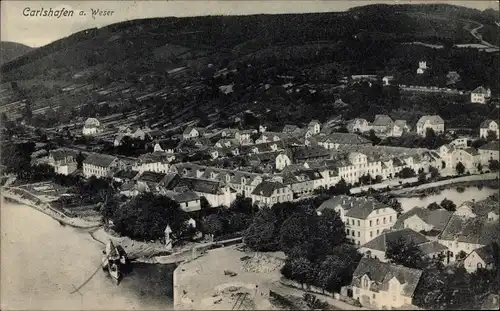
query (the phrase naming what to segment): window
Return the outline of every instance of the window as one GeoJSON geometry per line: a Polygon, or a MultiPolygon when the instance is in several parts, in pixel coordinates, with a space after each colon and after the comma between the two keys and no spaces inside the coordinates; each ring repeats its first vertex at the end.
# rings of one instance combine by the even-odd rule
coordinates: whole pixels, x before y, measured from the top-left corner
{"type": "Polygon", "coordinates": [[[350,230],[348,229],[346,229],[346,235],[349,235],[350,234],[350,230]]]}
{"type": "Polygon", "coordinates": [[[374,293],[372,296],[373,300],[374,299],[376,298],[376,294],[374,293]]]}
{"type": "Polygon", "coordinates": [[[351,223],[354,227],[355,223],[355,220],[353,219],[351,219],[351,223]]]}
{"type": "Polygon", "coordinates": [[[377,229],[377,236],[379,233],[379,229],[377,229]]]}
{"type": "Polygon", "coordinates": [[[482,268],[482,263],[477,263],[477,267],[478,269],[482,268]]]}
{"type": "Polygon", "coordinates": [[[369,281],[366,277],[363,281],[363,287],[367,289],[369,288],[369,281]]]}
{"type": "Polygon", "coordinates": [[[372,226],[372,221],[371,219],[369,223],[370,227],[372,226]]]}
{"type": "Polygon", "coordinates": [[[352,230],[352,236],[355,236],[355,232],[356,231],[352,230]]]}
{"type": "Polygon", "coordinates": [[[360,226],[360,221],[358,219],[357,224],[357,226],[360,226]]]}
{"type": "Polygon", "coordinates": [[[392,222],[392,216],[391,215],[389,219],[391,219],[388,221],[392,222]]]}
{"type": "Polygon", "coordinates": [[[379,219],[376,219],[376,224],[379,225],[379,219]]]}
{"type": "Polygon", "coordinates": [[[373,231],[370,231],[370,237],[373,237],[373,231]]]}
{"type": "Polygon", "coordinates": [[[383,221],[383,223],[386,224],[386,218],[384,216],[383,221]]]}

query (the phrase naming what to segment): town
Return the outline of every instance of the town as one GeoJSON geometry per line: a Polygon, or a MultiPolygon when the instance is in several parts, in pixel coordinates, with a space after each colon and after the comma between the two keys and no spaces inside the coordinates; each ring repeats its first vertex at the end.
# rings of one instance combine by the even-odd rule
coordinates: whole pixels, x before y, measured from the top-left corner
{"type": "MultiPolygon", "coordinates": [[[[412,59],[412,69],[404,73],[388,70],[339,75],[327,86],[298,73],[272,74],[274,81],[261,81],[251,90],[264,96],[244,99],[240,71],[253,69],[251,60],[237,68],[210,63],[202,67],[193,84],[188,78],[197,70],[186,65],[167,71],[167,84],[160,83],[153,77],[141,76],[141,87],[122,81],[92,87],[92,100],[63,113],[53,105],[45,106],[44,90],[35,91],[15,79],[2,86],[1,128],[2,132],[2,200],[28,205],[58,220],[60,224],[92,231],[94,240],[119,244],[132,262],[177,264],[173,277],[173,308],[178,309],[468,309],[498,309],[498,283],[500,131],[498,86],[482,84],[456,70],[444,70],[434,57],[412,59]],[[202,102],[202,92],[217,93],[214,106],[180,103],[185,99],[173,99],[176,87],[184,89],[187,103],[190,92],[197,88],[196,101],[202,102]],[[306,105],[303,101],[315,102],[327,98],[323,106],[306,105]],[[230,100],[252,103],[225,107],[230,100]]],[[[89,91],[92,86],[78,82],[51,89],[55,97],[89,91]]],[[[487,50],[468,52],[497,55],[499,48],[490,43],[487,50]]],[[[403,47],[441,50],[414,42],[403,47]]],[[[78,73],[70,79],[82,82],[78,73]]]]}

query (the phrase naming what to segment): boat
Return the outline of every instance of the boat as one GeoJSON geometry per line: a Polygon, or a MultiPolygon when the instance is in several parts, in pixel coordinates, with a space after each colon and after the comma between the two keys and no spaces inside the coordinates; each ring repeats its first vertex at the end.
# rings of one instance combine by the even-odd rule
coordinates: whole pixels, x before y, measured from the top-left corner
{"type": "Polygon", "coordinates": [[[115,283],[118,285],[123,275],[122,270],[123,266],[127,264],[127,257],[125,252],[121,246],[115,246],[113,242],[110,239],[106,246],[105,250],[103,250],[102,264],[102,268],[104,272],[108,272],[110,276],[114,279],[115,283]]]}

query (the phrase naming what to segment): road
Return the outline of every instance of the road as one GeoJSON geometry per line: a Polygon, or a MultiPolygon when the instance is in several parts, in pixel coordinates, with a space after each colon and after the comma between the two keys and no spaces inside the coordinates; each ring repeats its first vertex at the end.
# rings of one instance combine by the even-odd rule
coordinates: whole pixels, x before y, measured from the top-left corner
{"type": "MultiPolygon", "coordinates": [[[[492,44],[482,39],[482,36],[477,31],[485,26],[483,24],[479,24],[479,26],[471,30],[470,31],[471,35],[472,35],[484,45],[489,46],[489,47],[499,49],[499,47],[492,44]]],[[[468,21],[471,22],[473,21],[468,21]]],[[[478,22],[473,22],[476,23],[478,22]]]]}

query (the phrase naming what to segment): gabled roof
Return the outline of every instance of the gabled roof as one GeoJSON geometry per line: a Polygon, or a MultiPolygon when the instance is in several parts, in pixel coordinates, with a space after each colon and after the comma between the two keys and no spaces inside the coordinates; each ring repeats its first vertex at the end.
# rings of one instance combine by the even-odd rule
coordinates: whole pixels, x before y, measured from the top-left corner
{"type": "Polygon", "coordinates": [[[491,141],[486,144],[480,147],[479,146],[479,150],[487,150],[500,151],[500,145],[499,141],[491,141]]]}
{"type": "Polygon", "coordinates": [[[109,167],[117,158],[113,156],[107,155],[106,154],[90,153],[83,162],[83,164],[96,165],[94,166],[103,167],[109,167]]]}
{"type": "Polygon", "coordinates": [[[163,181],[166,176],[167,175],[163,173],[146,171],[142,173],[137,180],[140,181],[144,182],[159,183],[163,181]]]}
{"type": "Polygon", "coordinates": [[[479,152],[474,148],[471,147],[463,149],[463,150],[473,156],[475,156],[479,155],[479,152]]]}
{"type": "Polygon", "coordinates": [[[431,125],[437,125],[444,124],[444,120],[438,115],[425,115],[420,118],[417,123],[417,126],[422,126],[426,123],[425,122],[429,121],[431,125]]]}
{"type": "Polygon", "coordinates": [[[321,204],[317,211],[321,212],[325,209],[330,209],[335,210],[335,207],[340,206],[346,211],[344,216],[360,219],[365,219],[375,210],[384,208],[388,208],[392,209],[391,207],[381,203],[372,198],[360,197],[355,197],[344,195],[338,195],[340,196],[335,196],[321,204]]]}
{"type": "Polygon", "coordinates": [[[496,121],[492,119],[487,119],[480,124],[480,128],[487,129],[488,129],[491,122],[494,122],[498,124],[498,121],[496,121]]]}
{"type": "Polygon", "coordinates": [[[388,291],[389,285],[389,281],[395,278],[403,285],[402,294],[407,297],[412,297],[422,274],[422,270],[413,269],[402,266],[382,262],[376,259],[363,257],[359,263],[353,275],[352,286],[361,287],[361,278],[366,275],[369,279],[376,283],[371,285],[370,290],[375,292],[384,291],[388,291]]]}
{"type": "Polygon", "coordinates": [[[362,247],[385,252],[387,247],[391,243],[396,243],[399,239],[403,239],[407,244],[411,241],[417,245],[428,242],[428,240],[425,236],[413,230],[408,228],[398,230],[390,231],[386,231],[377,237],[362,246],[362,247]]]}
{"type": "Polygon", "coordinates": [[[292,184],[304,182],[309,181],[318,180],[323,178],[321,174],[320,174],[318,170],[310,169],[304,169],[302,166],[302,169],[291,172],[290,171],[283,173],[284,180],[284,184],[292,184]]]}
{"type": "Polygon", "coordinates": [[[75,158],[77,154],[74,151],[65,149],[57,149],[49,151],[49,155],[53,157],[55,161],[58,161],[66,159],[68,157],[73,157],[75,158]]]}
{"type": "Polygon", "coordinates": [[[450,241],[457,241],[466,243],[487,245],[493,241],[500,234],[498,224],[489,224],[486,219],[482,217],[468,218],[464,218],[457,215],[453,215],[439,239],[450,241]]]}
{"type": "Polygon", "coordinates": [[[191,178],[182,178],[178,186],[186,186],[193,191],[201,193],[216,194],[222,194],[221,189],[224,185],[221,182],[217,181],[204,180],[191,178]]]}
{"type": "Polygon", "coordinates": [[[390,126],[394,123],[392,119],[387,115],[375,115],[374,121],[373,121],[372,125],[375,126],[390,126]]]}
{"type": "Polygon", "coordinates": [[[406,120],[395,120],[394,124],[399,127],[402,128],[408,127],[408,125],[406,120]]]}
{"type": "Polygon", "coordinates": [[[252,195],[257,195],[266,197],[270,197],[276,189],[286,188],[288,186],[278,182],[264,181],[257,185],[256,187],[252,193],[252,195]]]}
{"type": "Polygon", "coordinates": [[[299,159],[305,159],[321,157],[327,157],[331,156],[329,150],[319,146],[315,147],[305,147],[295,148],[292,152],[292,156],[294,160],[299,159]]]}
{"type": "Polygon", "coordinates": [[[482,247],[474,250],[479,257],[487,264],[490,264],[495,262],[494,254],[494,250],[490,243],[487,245],[482,247]]]}
{"type": "Polygon", "coordinates": [[[138,171],[132,170],[119,170],[112,176],[116,178],[127,179],[134,179],[139,173],[138,171]]]}
{"type": "Polygon", "coordinates": [[[285,125],[282,131],[284,133],[292,133],[300,130],[301,129],[297,126],[295,125],[285,125]]]}
{"type": "Polygon", "coordinates": [[[484,87],[480,86],[478,87],[471,92],[473,93],[487,95],[487,91],[484,87]]]}
{"type": "Polygon", "coordinates": [[[359,135],[352,133],[342,133],[334,132],[327,135],[320,136],[316,138],[318,142],[326,142],[328,141],[333,143],[354,145],[371,144],[371,141],[370,141],[363,137],[359,135]]]}
{"type": "Polygon", "coordinates": [[[454,213],[443,209],[434,210],[430,210],[426,208],[416,207],[401,215],[397,220],[393,227],[393,228],[398,229],[404,227],[404,221],[409,218],[415,215],[424,221],[424,222],[433,226],[435,230],[441,231],[444,230],[447,224],[451,218],[454,213]]]}

